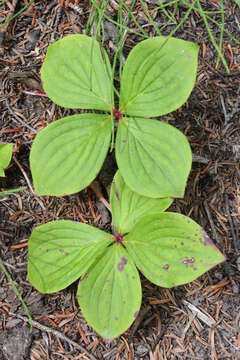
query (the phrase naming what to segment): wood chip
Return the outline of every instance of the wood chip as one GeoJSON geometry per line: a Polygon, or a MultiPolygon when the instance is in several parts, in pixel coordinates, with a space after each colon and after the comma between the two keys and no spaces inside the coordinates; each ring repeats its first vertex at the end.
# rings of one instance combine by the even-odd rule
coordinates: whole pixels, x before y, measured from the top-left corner
{"type": "Polygon", "coordinates": [[[211,327],[217,324],[216,323],[213,319],[210,318],[197,308],[197,307],[185,300],[183,300],[183,303],[194,313],[192,314],[196,313],[196,316],[203,322],[210,327],[211,327]]]}

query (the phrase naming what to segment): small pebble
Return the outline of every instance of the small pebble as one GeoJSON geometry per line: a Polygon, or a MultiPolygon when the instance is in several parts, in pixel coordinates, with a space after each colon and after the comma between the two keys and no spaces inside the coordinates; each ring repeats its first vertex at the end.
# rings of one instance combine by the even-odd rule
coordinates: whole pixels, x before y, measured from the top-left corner
{"type": "Polygon", "coordinates": [[[0,288],[0,301],[2,301],[6,296],[6,290],[4,288],[0,288]]]}
{"type": "Polygon", "coordinates": [[[8,321],[7,321],[6,325],[6,329],[10,329],[15,327],[20,323],[23,321],[19,319],[13,319],[8,321]]]}
{"type": "Polygon", "coordinates": [[[221,281],[223,279],[223,275],[222,272],[216,271],[214,274],[217,279],[221,281]]]}
{"type": "Polygon", "coordinates": [[[29,328],[21,326],[17,327],[15,327],[12,329],[4,331],[5,335],[2,348],[3,355],[5,360],[22,360],[29,359],[29,353],[30,347],[32,340],[32,335],[30,332],[29,328]]]}
{"type": "Polygon", "coordinates": [[[144,347],[146,346],[140,345],[138,346],[137,346],[136,350],[136,354],[141,356],[146,353],[148,352],[148,348],[144,347]]]}
{"type": "Polygon", "coordinates": [[[240,273],[240,256],[239,256],[236,261],[237,268],[240,273]]]}

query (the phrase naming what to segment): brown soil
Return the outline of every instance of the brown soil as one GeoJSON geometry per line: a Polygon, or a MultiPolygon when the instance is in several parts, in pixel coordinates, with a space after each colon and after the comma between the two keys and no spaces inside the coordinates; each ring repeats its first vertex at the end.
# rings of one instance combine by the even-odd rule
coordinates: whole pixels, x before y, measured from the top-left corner
{"type": "MultiPolygon", "coordinates": [[[[73,112],[56,106],[47,98],[28,94],[23,91],[41,91],[39,72],[48,44],[68,34],[84,32],[90,8],[88,1],[79,1],[78,11],[72,7],[61,8],[56,1],[36,1],[33,6],[12,21],[0,34],[0,72],[1,76],[0,121],[0,142],[14,142],[14,156],[0,187],[10,188],[22,186],[27,187],[24,191],[0,199],[0,257],[28,307],[34,320],[33,331],[29,333],[29,323],[25,312],[8,279],[0,271],[0,359],[18,360],[27,359],[105,359],[110,360],[130,359],[162,360],[177,359],[240,359],[240,305],[239,298],[240,276],[240,174],[239,170],[240,150],[240,88],[239,83],[240,49],[224,35],[224,46],[223,51],[231,70],[228,74],[222,65],[215,69],[217,54],[210,41],[202,19],[194,12],[175,36],[201,44],[197,83],[187,103],[177,111],[164,117],[188,136],[194,155],[194,161],[184,199],[175,201],[171,209],[191,217],[204,227],[219,248],[226,256],[226,261],[190,284],[168,290],[154,285],[142,277],[143,297],[142,309],[139,316],[131,328],[120,337],[113,340],[103,340],[84,320],[75,298],[76,288],[75,284],[58,293],[42,295],[32,287],[27,278],[27,241],[34,227],[45,222],[57,219],[85,220],[92,225],[109,231],[111,219],[109,214],[91,188],[70,196],[60,197],[39,197],[32,192],[32,184],[29,166],[29,150],[36,132],[52,121],[73,112]]],[[[225,24],[230,33],[239,38],[240,28],[239,24],[240,12],[233,0],[225,1],[226,12],[225,24]]],[[[105,20],[105,48],[112,59],[115,46],[115,27],[105,20]]],[[[25,2],[12,0],[0,7],[0,19],[7,18],[12,11],[20,9],[25,2]]],[[[151,36],[155,36],[154,30],[148,23],[140,4],[136,4],[135,15],[151,36]]],[[[109,183],[116,166],[112,161],[101,174],[101,184],[109,183]]],[[[128,33],[125,40],[125,54],[142,39],[128,33]]],[[[201,1],[205,7],[213,10],[218,8],[218,1],[201,1]]],[[[108,10],[110,17],[115,18],[117,1],[111,1],[108,10]]],[[[166,19],[159,13],[155,13],[156,24],[163,24],[166,19]]],[[[175,19],[182,19],[185,9],[180,7],[175,19]]],[[[165,36],[173,27],[169,26],[164,31],[165,36]]],[[[212,27],[213,34],[219,36],[217,29],[212,27]]],[[[150,9],[153,2],[146,1],[150,9]]]]}

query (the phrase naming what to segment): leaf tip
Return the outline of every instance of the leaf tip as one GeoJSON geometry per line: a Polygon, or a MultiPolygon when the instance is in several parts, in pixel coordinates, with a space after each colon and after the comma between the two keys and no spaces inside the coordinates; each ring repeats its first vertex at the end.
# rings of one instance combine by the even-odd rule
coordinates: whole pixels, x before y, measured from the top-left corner
{"type": "Polygon", "coordinates": [[[205,246],[208,246],[209,245],[215,248],[215,246],[211,239],[210,238],[207,234],[202,228],[200,231],[201,235],[202,233],[203,238],[201,237],[199,238],[201,239],[199,239],[201,243],[205,246]]]}

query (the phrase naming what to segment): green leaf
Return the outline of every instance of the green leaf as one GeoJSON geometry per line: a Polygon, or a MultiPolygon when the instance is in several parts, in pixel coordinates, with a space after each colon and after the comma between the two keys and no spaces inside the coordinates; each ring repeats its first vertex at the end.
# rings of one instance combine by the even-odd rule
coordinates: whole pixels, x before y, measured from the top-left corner
{"type": "Polygon", "coordinates": [[[41,76],[43,83],[43,88],[52,101],[61,106],[71,108],[93,109],[110,111],[113,107],[113,96],[111,78],[111,68],[108,57],[104,49],[100,47],[98,42],[94,39],[81,34],[76,34],[62,38],[49,46],[47,52],[41,72],[41,76]]]}
{"type": "Polygon", "coordinates": [[[119,124],[117,132],[116,147],[116,158],[122,176],[127,185],[134,191],[142,195],[153,198],[168,197],[183,197],[186,183],[191,167],[192,158],[191,151],[187,138],[178,130],[169,124],[153,119],[131,118],[124,118],[119,124]]]}
{"type": "Polygon", "coordinates": [[[149,215],[163,212],[165,210],[169,207],[172,202],[171,198],[161,198],[155,199],[147,197],[141,196],[133,191],[127,186],[118,170],[114,177],[114,179],[111,187],[110,200],[113,220],[117,230],[120,234],[128,233],[132,228],[143,216],[147,214],[149,215]]]}
{"type": "Polygon", "coordinates": [[[121,79],[120,103],[119,106],[123,113],[134,116],[159,116],[170,112],[177,109],[187,100],[193,88],[196,77],[199,46],[194,43],[174,38],[156,37],[143,41],[135,46],[128,56],[121,79]]]}
{"type": "Polygon", "coordinates": [[[29,280],[37,290],[43,293],[49,293],[58,291],[65,288],[79,278],[83,274],[84,274],[95,260],[113,240],[113,236],[86,224],[80,223],[76,223],[66,220],[60,220],[47,223],[34,229],[28,243],[28,276],[29,280]]]}
{"type": "Polygon", "coordinates": [[[88,271],[86,276],[80,281],[77,294],[79,304],[83,314],[89,324],[104,338],[113,338],[118,336],[126,330],[130,326],[137,316],[141,303],[141,285],[138,272],[130,256],[122,246],[115,244],[108,248],[104,255],[96,261],[88,271]]]}
{"type": "Polygon", "coordinates": [[[74,193],[83,189],[91,183],[96,176],[100,169],[106,156],[109,147],[111,136],[111,122],[110,115],[88,113],[86,114],[78,114],[63,118],[52,123],[42,130],[36,137],[32,146],[30,156],[30,164],[36,193],[40,195],[54,195],[59,196],[74,193]]]}
{"type": "Polygon", "coordinates": [[[7,168],[11,160],[12,154],[13,144],[8,143],[6,144],[0,144],[0,177],[4,177],[5,176],[4,169],[7,168]]]}
{"type": "Polygon", "coordinates": [[[169,288],[175,286],[187,283],[192,281],[216,265],[224,261],[225,257],[221,253],[215,246],[201,227],[191,219],[180,214],[168,212],[155,215],[147,216],[141,219],[141,222],[137,223],[130,233],[125,238],[124,244],[131,255],[136,265],[143,274],[152,282],[160,286],[169,288]]]}

